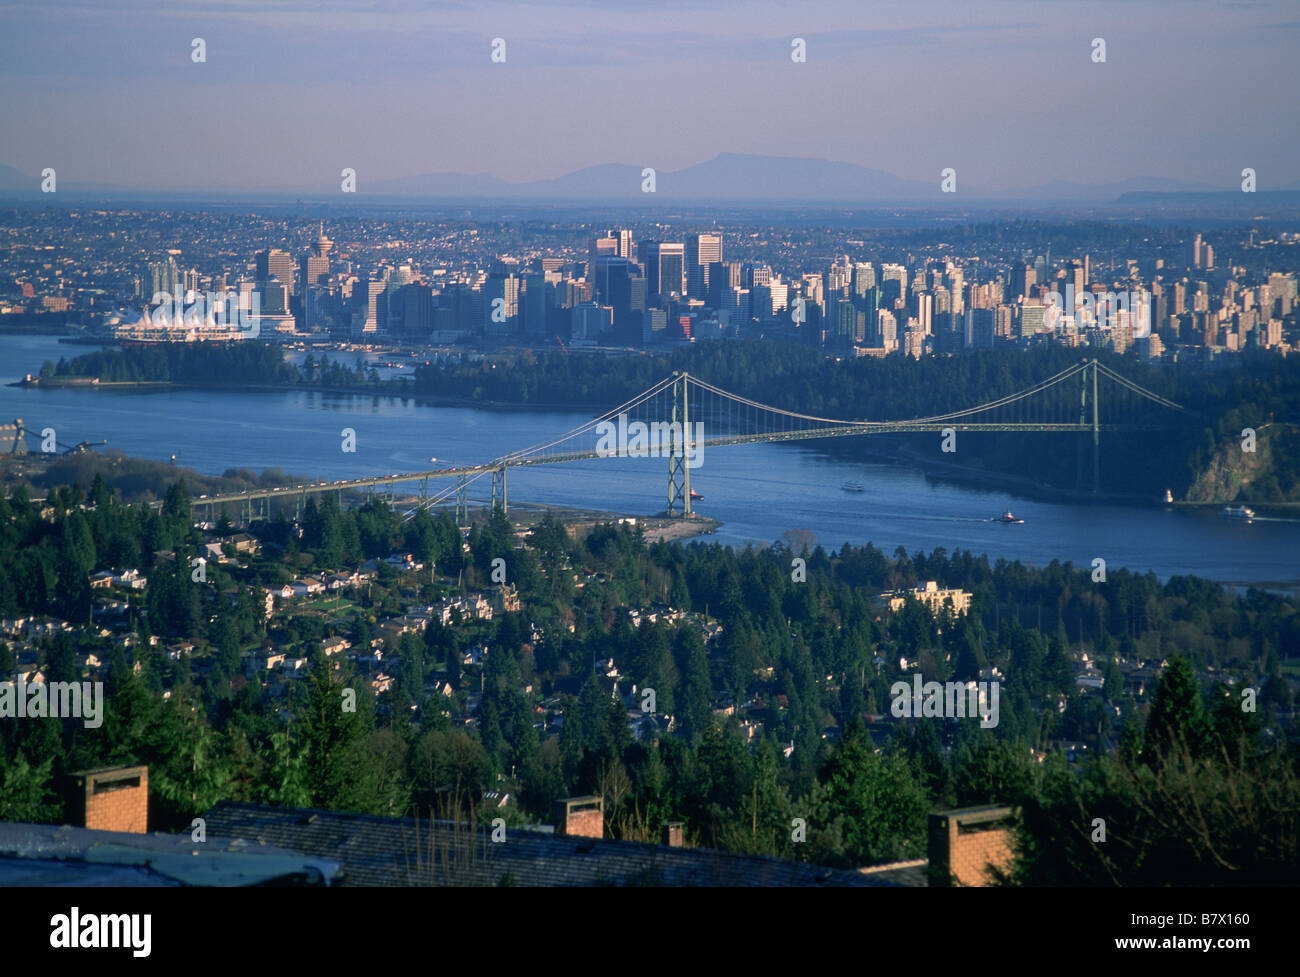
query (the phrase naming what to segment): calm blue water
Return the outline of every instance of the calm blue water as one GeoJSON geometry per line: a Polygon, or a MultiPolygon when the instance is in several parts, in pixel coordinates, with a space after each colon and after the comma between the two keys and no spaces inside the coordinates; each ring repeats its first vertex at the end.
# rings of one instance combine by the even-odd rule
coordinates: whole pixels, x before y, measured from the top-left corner
{"type": "MultiPolygon", "coordinates": [[[[913,552],[942,546],[1044,565],[1056,559],[1086,566],[1098,555],[1112,568],[1122,566],[1159,575],[1194,574],[1230,583],[1263,583],[1300,589],[1300,520],[1258,520],[1250,525],[1222,520],[1215,512],[1034,502],[1008,494],[934,482],[907,468],[832,459],[812,447],[766,444],[707,450],[702,467],[692,472],[692,486],[706,498],[694,508],[725,523],[713,539],[732,544],[771,543],[792,527],[810,531],[827,548],[870,542],[890,553],[900,545],[913,552]],[[1007,508],[1026,520],[1024,525],[1001,525],[987,521],[1007,508]],[[863,483],[864,494],[846,494],[841,487],[848,479],[863,483]]],[[[565,412],[492,411],[420,406],[399,399],[332,395],[308,392],[246,393],[199,392],[130,393],[0,388],[0,419],[24,418],[30,449],[39,444],[35,432],[50,425],[64,444],[103,439],[128,454],[164,460],[174,453],[179,463],[213,475],[238,466],[258,470],[277,466],[290,473],[332,479],[480,463],[569,430],[588,415],[565,412]],[[357,430],[357,452],[340,452],[340,430],[347,426],[357,430]]],[[[662,459],[611,459],[510,471],[510,500],[649,514],[664,510],[668,464],[662,459]]],[[[58,344],[54,338],[0,336],[0,383],[8,383],[50,359],[74,356],[90,348],[58,344]]],[[[479,495],[491,490],[485,478],[479,495]]]]}

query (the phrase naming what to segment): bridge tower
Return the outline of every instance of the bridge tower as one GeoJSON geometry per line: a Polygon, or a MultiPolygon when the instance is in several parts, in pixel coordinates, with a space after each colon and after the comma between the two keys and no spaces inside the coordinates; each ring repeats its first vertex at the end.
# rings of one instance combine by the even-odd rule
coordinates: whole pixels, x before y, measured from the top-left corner
{"type": "Polygon", "coordinates": [[[691,503],[690,470],[686,460],[690,449],[687,440],[690,436],[688,394],[689,375],[684,371],[674,373],[675,378],[670,387],[672,400],[670,434],[667,516],[680,515],[690,517],[692,513],[691,503]]]}
{"type": "MultiPolygon", "coordinates": [[[[1079,375],[1081,380],[1079,425],[1089,424],[1088,412],[1091,406],[1092,480],[1092,494],[1098,494],[1100,486],[1099,425],[1098,383],[1098,360],[1094,357],[1086,363],[1079,375]]],[[[1082,483],[1082,443],[1077,468],[1078,481],[1082,483]]]]}
{"type": "Polygon", "coordinates": [[[502,514],[508,515],[506,480],[507,466],[503,465],[493,471],[492,490],[492,510],[495,514],[498,494],[498,481],[500,485],[500,498],[502,514]]]}

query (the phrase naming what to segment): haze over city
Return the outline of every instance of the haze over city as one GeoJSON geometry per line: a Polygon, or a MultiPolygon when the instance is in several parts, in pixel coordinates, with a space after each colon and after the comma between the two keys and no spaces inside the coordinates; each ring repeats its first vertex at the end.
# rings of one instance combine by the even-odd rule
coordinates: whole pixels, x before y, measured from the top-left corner
{"type": "Polygon", "coordinates": [[[967,3],[483,3],[354,2],[310,9],[291,3],[94,3],[42,0],[0,6],[0,123],[11,136],[0,156],[4,190],[53,166],[63,181],[151,191],[337,191],[340,168],[354,167],[362,193],[396,180],[437,173],[481,174],[512,183],[553,179],[594,165],[617,164],[672,173],[728,153],[829,159],[932,185],[952,166],[969,192],[1012,192],[1062,181],[1097,185],[1144,177],[1201,188],[1236,189],[1243,166],[1256,169],[1262,191],[1296,184],[1300,136],[1289,118],[1300,73],[1293,51],[1300,24],[1293,5],[1279,2],[967,3]],[[791,61],[793,38],[806,41],[806,63],[791,61]],[[206,62],[191,61],[192,39],[205,40],[206,62]],[[1092,40],[1106,40],[1106,62],[1092,60],[1092,40]],[[504,62],[488,58],[495,38],[505,41],[504,62]]]}

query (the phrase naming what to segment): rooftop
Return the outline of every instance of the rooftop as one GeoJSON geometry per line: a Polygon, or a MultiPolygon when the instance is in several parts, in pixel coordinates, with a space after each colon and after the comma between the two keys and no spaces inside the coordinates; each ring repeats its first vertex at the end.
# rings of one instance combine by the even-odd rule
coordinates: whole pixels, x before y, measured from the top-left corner
{"type": "Polygon", "coordinates": [[[371,886],[439,885],[596,886],[895,886],[891,879],[767,857],[732,854],[720,851],[556,835],[533,830],[509,828],[505,843],[491,843],[490,830],[462,823],[420,821],[305,809],[288,809],[223,801],[206,814],[208,829],[212,834],[291,849],[300,854],[342,863],[341,884],[371,886]]]}

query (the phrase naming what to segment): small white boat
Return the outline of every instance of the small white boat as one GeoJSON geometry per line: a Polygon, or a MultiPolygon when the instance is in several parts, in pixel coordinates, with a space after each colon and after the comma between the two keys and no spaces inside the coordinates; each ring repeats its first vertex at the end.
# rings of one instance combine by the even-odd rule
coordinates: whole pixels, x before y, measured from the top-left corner
{"type": "Polygon", "coordinates": [[[1251,509],[1245,506],[1225,506],[1221,514],[1225,518],[1251,521],[1255,516],[1255,512],[1251,509]]]}

